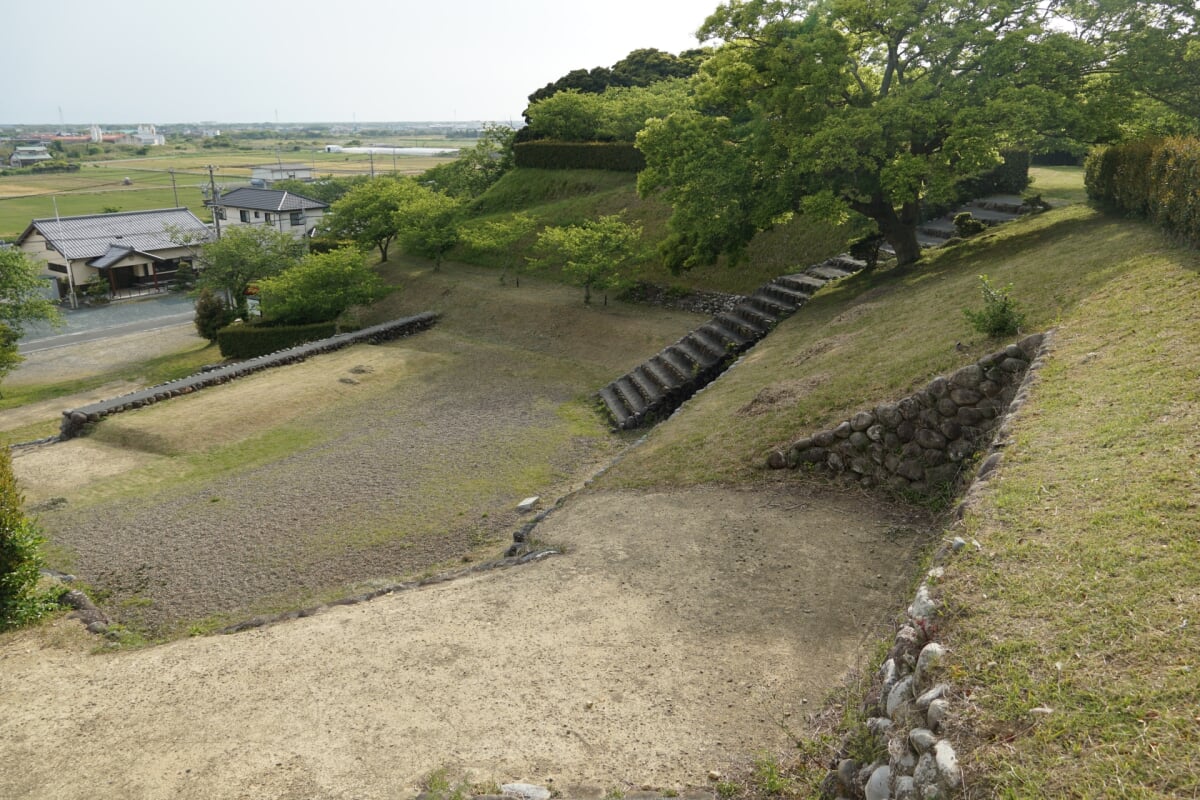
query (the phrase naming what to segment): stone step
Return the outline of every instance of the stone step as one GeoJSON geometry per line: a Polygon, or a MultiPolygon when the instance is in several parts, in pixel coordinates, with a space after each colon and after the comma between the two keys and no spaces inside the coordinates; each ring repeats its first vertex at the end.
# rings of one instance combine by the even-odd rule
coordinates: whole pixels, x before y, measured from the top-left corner
{"type": "Polygon", "coordinates": [[[968,206],[960,210],[971,213],[973,217],[989,225],[1001,224],[1019,218],[1020,214],[1011,212],[991,209],[983,207],[972,206],[968,206]]]}
{"type": "Polygon", "coordinates": [[[867,264],[865,261],[855,258],[846,253],[842,253],[829,259],[826,263],[832,266],[845,270],[848,274],[852,274],[866,268],[867,264]]]}
{"type": "Polygon", "coordinates": [[[616,381],[612,385],[616,392],[632,415],[640,419],[646,410],[646,402],[628,376],[623,376],[616,381]]]}
{"type": "Polygon", "coordinates": [[[647,409],[652,409],[665,400],[665,394],[663,390],[646,371],[643,366],[639,366],[626,375],[645,400],[647,409]]]}
{"type": "Polygon", "coordinates": [[[770,314],[779,319],[790,315],[796,310],[798,304],[783,301],[766,293],[760,289],[743,301],[747,304],[751,305],[764,313],[770,314]]]}
{"type": "Polygon", "coordinates": [[[717,356],[701,345],[694,342],[690,335],[680,340],[674,347],[696,365],[696,373],[702,372],[721,362],[723,356],[717,356]]]}
{"type": "Polygon", "coordinates": [[[835,280],[846,277],[854,272],[846,269],[834,264],[826,262],[821,264],[810,267],[806,270],[806,274],[826,280],[835,280]]]}
{"type": "Polygon", "coordinates": [[[748,345],[756,341],[758,337],[745,335],[737,327],[725,323],[722,318],[726,315],[721,314],[708,323],[701,327],[706,331],[710,331],[722,340],[727,349],[742,350],[748,345]]]}
{"type": "Polygon", "coordinates": [[[763,323],[760,318],[743,313],[739,313],[739,308],[717,315],[714,319],[725,326],[741,331],[743,334],[756,340],[762,337],[769,329],[769,325],[763,323]]]}
{"type": "Polygon", "coordinates": [[[681,352],[673,345],[660,352],[656,357],[680,377],[681,383],[692,379],[698,370],[698,364],[681,352]]]}
{"type": "Polygon", "coordinates": [[[803,273],[776,277],[771,283],[772,285],[785,288],[795,292],[801,293],[808,298],[826,283],[827,279],[803,273]]]}
{"type": "Polygon", "coordinates": [[[761,286],[755,294],[765,296],[776,302],[789,305],[796,309],[803,305],[811,295],[813,291],[799,289],[774,282],[761,286]]]}
{"type": "Polygon", "coordinates": [[[757,309],[753,305],[743,301],[733,308],[730,312],[756,323],[761,327],[768,330],[778,322],[778,316],[765,313],[757,309]]]}
{"type": "Polygon", "coordinates": [[[715,335],[701,327],[692,331],[689,336],[693,342],[698,344],[716,356],[718,361],[723,360],[727,355],[729,351],[725,342],[715,335]]]}
{"type": "Polygon", "coordinates": [[[636,426],[637,422],[629,412],[627,406],[618,396],[610,384],[602,388],[598,393],[618,429],[625,429],[636,426]]]}
{"type": "Polygon", "coordinates": [[[1024,201],[1019,195],[993,195],[971,201],[966,205],[972,210],[976,208],[1007,213],[1015,216],[1024,213],[1024,201]]]}
{"type": "Polygon", "coordinates": [[[683,380],[674,370],[663,362],[660,355],[653,357],[642,365],[647,373],[662,389],[665,395],[671,395],[682,385],[683,380]]]}
{"type": "Polygon", "coordinates": [[[927,234],[919,230],[916,233],[916,238],[919,245],[923,248],[934,248],[939,247],[945,244],[946,238],[927,234]]]}
{"type": "Polygon", "coordinates": [[[957,230],[952,220],[942,217],[923,224],[918,228],[919,232],[939,239],[943,241],[957,235],[957,230]]]}

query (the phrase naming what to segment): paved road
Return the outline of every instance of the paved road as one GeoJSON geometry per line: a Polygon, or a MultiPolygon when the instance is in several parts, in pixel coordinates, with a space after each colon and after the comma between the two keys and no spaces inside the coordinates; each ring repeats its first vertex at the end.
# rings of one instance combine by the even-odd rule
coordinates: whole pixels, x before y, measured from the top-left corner
{"type": "Polygon", "coordinates": [[[185,296],[169,295],[161,297],[115,303],[101,307],[62,311],[64,325],[57,329],[44,325],[31,325],[17,348],[20,353],[25,354],[127,334],[151,331],[190,322],[194,316],[193,300],[185,296]]]}

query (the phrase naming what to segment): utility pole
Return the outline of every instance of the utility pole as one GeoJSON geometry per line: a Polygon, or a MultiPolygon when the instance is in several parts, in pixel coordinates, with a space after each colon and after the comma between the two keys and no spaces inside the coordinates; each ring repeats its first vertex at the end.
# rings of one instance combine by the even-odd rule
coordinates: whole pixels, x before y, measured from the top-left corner
{"type": "Polygon", "coordinates": [[[374,154],[373,148],[369,148],[370,166],[370,176],[373,180],[375,177],[374,154]]]}
{"type": "Polygon", "coordinates": [[[176,208],[180,207],[178,196],[174,169],[170,168],[168,171],[170,175],[171,179],[174,198],[174,203],[176,208]]]}
{"type": "Polygon", "coordinates": [[[221,231],[219,211],[218,207],[219,197],[215,182],[213,165],[207,165],[210,177],[210,194],[213,211],[213,218],[215,227],[216,237],[219,240],[221,236],[221,231]]]}

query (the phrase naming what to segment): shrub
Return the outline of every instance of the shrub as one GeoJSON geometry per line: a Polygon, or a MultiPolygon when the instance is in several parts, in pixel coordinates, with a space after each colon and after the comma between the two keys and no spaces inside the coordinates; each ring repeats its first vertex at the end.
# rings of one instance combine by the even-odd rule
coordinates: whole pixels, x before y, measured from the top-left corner
{"type": "Polygon", "coordinates": [[[1019,330],[1025,315],[1017,310],[1016,304],[1010,295],[1012,288],[1011,284],[1000,289],[993,287],[986,275],[979,275],[984,303],[983,311],[964,309],[963,313],[974,330],[993,338],[999,338],[1015,335],[1019,330]]]}
{"type": "Polygon", "coordinates": [[[1087,158],[1085,184],[1090,198],[1109,210],[1153,220],[1172,233],[1195,245],[1200,245],[1200,139],[1177,137],[1163,140],[1144,139],[1095,151],[1087,158]]]}
{"type": "Polygon", "coordinates": [[[962,238],[967,238],[982,232],[987,228],[986,224],[976,218],[968,211],[963,211],[954,216],[953,223],[955,227],[956,235],[962,238]]]}
{"type": "Polygon", "coordinates": [[[21,509],[23,498],[17,488],[8,448],[0,448],[0,631],[34,621],[53,608],[55,601],[52,593],[37,590],[42,562],[40,547],[44,540],[36,525],[25,517],[21,509]]]}
{"type": "Polygon", "coordinates": [[[206,287],[202,289],[196,301],[194,323],[199,335],[211,342],[216,342],[220,329],[228,325],[233,320],[235,312],[219,297],[206,287]]]}
{"type": "Polygon", "coordinates": [[[216,340],[223,357],[243,359],[252,358],[286,349],[300,344],[325,338],[333,335],[337,330],[334,322],[324,322],[307,325],[230,325],[218,331],[216,340]]]}

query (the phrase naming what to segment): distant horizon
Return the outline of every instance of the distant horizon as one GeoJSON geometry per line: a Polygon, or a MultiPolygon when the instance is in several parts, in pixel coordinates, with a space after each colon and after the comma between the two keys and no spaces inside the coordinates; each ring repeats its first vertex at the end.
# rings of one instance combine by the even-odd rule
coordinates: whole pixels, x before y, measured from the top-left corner
{"type": "Polygon", "coordinates": [[[261,127],[318,125],[322,126],[343,125],[350,127],[359,127],[379,125],[415,125],[448,127],[478,124],[499,124],[516,126],[517,119],[524,126],[524,118],[519,116],[514,120],[502,120],[483,118],[469,118],[457,120],[422,119],[334,120],[269,121],[261,120],[195,120],[162,122],[149,120],[111,122],[107,123],[55,121],[37,122],[0,122],[0,128],[23,127],[53,129],[70,128],[85,129],[95,125],[105,128],[126,127],[135,128],[139,125],[170,126],[248,126],[261,127]]]}

